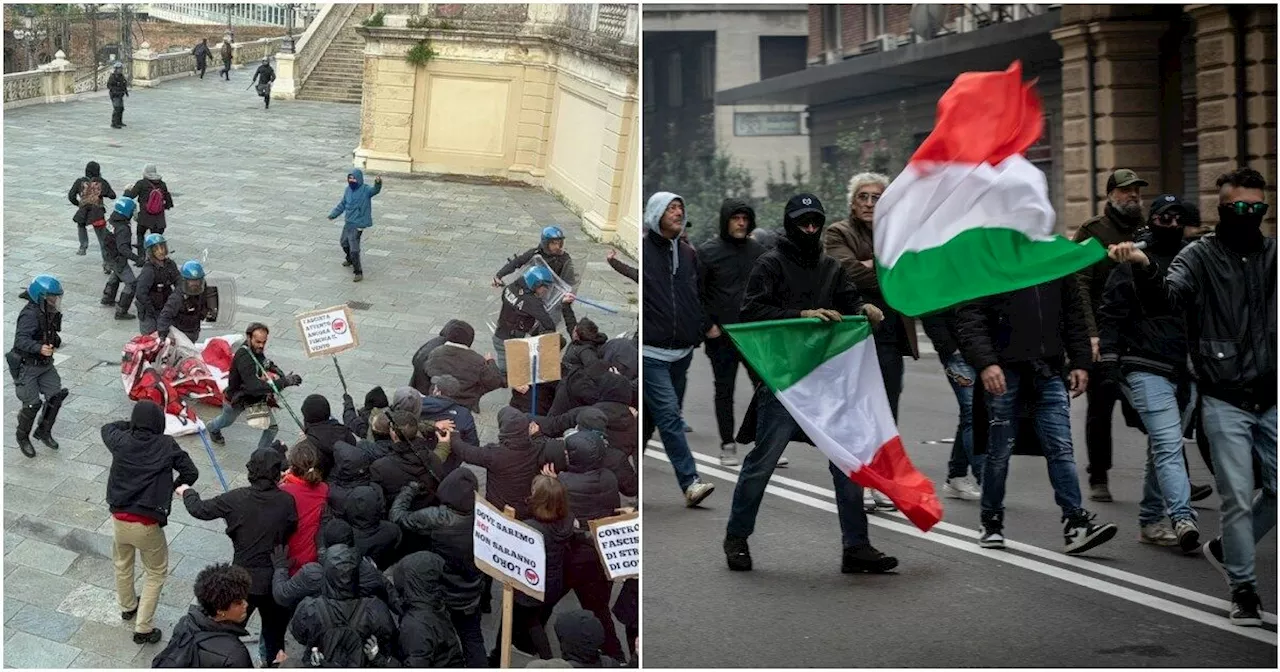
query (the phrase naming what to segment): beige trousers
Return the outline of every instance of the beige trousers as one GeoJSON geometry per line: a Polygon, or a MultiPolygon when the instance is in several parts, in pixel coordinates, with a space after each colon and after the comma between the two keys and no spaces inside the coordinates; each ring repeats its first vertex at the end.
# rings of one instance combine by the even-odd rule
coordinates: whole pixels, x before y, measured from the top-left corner
{"type": "Polygon", "coordinates": [[[138,610],[135,623],[135,633],[149,633],[154,629],[153,621],[159,598],[167,574],[168,554],[167,542],[163,529],[158,525],[150,525],[114,520],[114,542],[113,553],[118,601],[121,611],[138,610]],[[135,552],[141,556],[144,573],[144,583],[140,600],[135,589],[135,552]]]}

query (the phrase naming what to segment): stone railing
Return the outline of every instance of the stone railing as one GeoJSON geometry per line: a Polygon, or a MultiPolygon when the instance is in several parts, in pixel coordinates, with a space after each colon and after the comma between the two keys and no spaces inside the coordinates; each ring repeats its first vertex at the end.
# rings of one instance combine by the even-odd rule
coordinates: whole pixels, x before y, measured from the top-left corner
{"type": "MultiPolygon", "coordinates": [[[[143,43],[142,47],[133,53],[133,70],[132,85],[142,87],[150,87],[167,80],[194,75],[196,66],[195,56],[189,51],[165,53],[156,53],[151,50],[149,43],[143,43]]],[[[278,52],[284,37],[275,37],[233,44],[233,65],[242,66],[251,65],[278,52]]],[[[213,69],[218,69],[217,46],[206,65],[213,69]]]]}
{"type": "Polygon", "coordinates": [[[75,79],[75,67],[65,59],[65,53],[59,50],[51,62],[41,66],[37,70],[4,75],[4,109],[11,109],[29,105],[53,102],[64,102],[74,97],[75,79]]]}
{"type": "Polygon", "coordinates": [[[106,89],[106,83],[110,76],[113,70],[113,64],[107,64],[99,67],[96,72],[91,70],[80,75],[76,79],[74,85],[74,93],[78,94],[104,90],[106,89]]]}
{"type": "Polygon", "coordinates": [[[273,95],[283,99],[294,98],[330,46],[340,33],[350,19],[356,8],[354,4],[329,3],[324,5],[317,16],[311,23],[304,34],[297,40],[294,54],[280,54],[277,58],[277,79],[273,87],[273,95]]]}

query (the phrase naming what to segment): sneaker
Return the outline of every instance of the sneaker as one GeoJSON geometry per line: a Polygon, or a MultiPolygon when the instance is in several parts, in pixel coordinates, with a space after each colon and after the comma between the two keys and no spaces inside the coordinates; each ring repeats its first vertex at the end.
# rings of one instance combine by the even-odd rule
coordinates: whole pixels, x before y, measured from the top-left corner
{"type": "Polygon", "coordinates": [[[982,525],[979,530],[979,538],[978,543],[980,547],[990,549],[1005,549],[1005,539],[1000,528],[994,526],[990,527],[982,525]]]}
{"type": "Polygon", "coordinates": [[[877,505],[872,493],[873,491],[869,488],[863,488],[863,507],[865,512],[872,513],[876,511],[877,505]]]}
{"type": "Polygon", "coordinates": [[[778,467],[789,467],[789,459],[782,455],[779,459],[776,465],[778,467]]]}
{"type": "Polygon", "coordinates": [[[1064,526],[1065,554],[1078,554],[1092,549],[1112,539],[1118,530],[1117,526],[1113,523],[1095,524],[1096,514],[1091,514],[1083,510],[1066,521],[1064,526]]]}
{"type": "Polygon", "coordinates": [[[1108,503],[1114,501],[1112,496],[1106,483],[1099,483],[1090,486],[1090,500],[1097,502],[1104,502],[1108,503]]]}
{"type": "Polygon", "coordinates": [[[362,282],[363,278],[363,274],[358,273],[356,274],[355,274],[353,278],[353,282],[362,282]]]}
{"type": "Polygon", "coordinates": [[[136,607],[131,610],[121,612],[121,616],[122,620],[128,621],[132,621],[136,616],[138,612],[138,607],[136,607]]]}
{"type": "Polygon", "coordinates": [[[1261,609],[1261,601],[1252,584],[1246,584],[1236,588],[1232,593],[1230,614],[1229,619],[1233,625],[1247,627],[1258,627],[1262,626],[1261,609]]]}
{"type": "Polygon", "coordinates": [[[1178,544],[1182,551],[1187,554],[1192,553],[1199,548],[1199,530],[1194,520],[1188,518],[1174,522],[1174,529],[1178,544]]]}
{"type": "Polygon", "coordinates": [[[1191,490],[1190,501],[1195,502],[1203,500],[1212,495],[1214,491],[1212,486],[1207,484],[1199,485],[1191,484],[1191,490]]]}
{"type": "Polygon", "coordinates": [[[727,565],[731,571],[751,571],[752,563],[747,538],[726,535],[723,544],[727,565]]]}
{"type": "Polygon", "coordinates": [[[736,449],[736,445],[732,443],[724,443],[721,448],[720,457],[720,465],[726,467],[737,466],[741,463],[737,456],[736,449]]]}
{"type": "Polygon", "coordinates": [[[842,555],[841,572],[846,574],[863,573],[884,573],[892,571],[898,566],[899,562],[896,558],[884,554],[868,544],[863,546],[844,549],[842,555]]]}
{"type": "Polygon", "coordinates": [[[141,633],[135,632],[133,635],[133,642],[140,645],[153,644],[160,642],[162,638],[162,633],[159,628],[155,628],[148,633],[141,633]]]}
{"type": "Polygon", "coordinates": [[[1140,543],[1162,546],[1173,546],[1178,545],[1178,537],[1166,521],[1162,520],[1155,523],[1145,525],[1141,525],[1139,539],[1140,543]]]}
{"type": "Polygon", "coordinates": [[[683,431],[686,433],[691,433],[694,431],[693,429],[687,422],[683,422],[683,431]]]}
{"type": "Polygon", "coordinates": [[[704,482],[700,480],[697,480],[685,490],[686,506],[690,508],[696,507],[712,493],[715,487],[713,484],[704,482]]]}
{"type": "Polygon", "coordinates": [[[981,499],[981,492],[974,478],[968,475],[954,478],[947,478],[943,487],[943,493],[945,497],[969,501],[977,501],[981,499]]]}
{"type": "Polygon", "coordinates": [[[1221,537],[1217,537],[1206,542],[1202,547],[1202,553],[1211,565],[1223,576],[1226,581],[1230,582],[1230,578],[1225,569],[1224,562],[1224,556],[1221,537]]]}
{"type": "Polygon", "coordinates": [[[220,431],[211,430],[207,433],[209,433],[209,437],[212,442],[218,445],[225,445],[225,439],[220,431]]]}
{"type": "Polygon", "coordinates": [[[892,511],[898,509],[891,499],[882,493],[876,490],[870,490],[873,499],[878,509],[892,511]]]}

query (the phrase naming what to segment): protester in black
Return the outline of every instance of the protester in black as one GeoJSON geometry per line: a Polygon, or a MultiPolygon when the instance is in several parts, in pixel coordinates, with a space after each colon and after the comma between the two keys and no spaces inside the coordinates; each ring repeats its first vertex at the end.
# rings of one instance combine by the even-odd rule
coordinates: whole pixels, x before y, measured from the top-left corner
{"type": "Polygon", "coordinates": [[[207,66],[207,60],[211,52],[207,44],[207,37],[193,49],[192,53],[195,57],[196,61],[196,70],[199,74],[199,78],[203,79],[207,66]]]}
{"type": "Polygon", "coordinates": [[[499,369],[494,355],[483,356],[471,349],[474,332],[465,323],[449,332],[445,343],[434,349],[426,359],[425,365],[428,376],[452,375],[462,384],[455,401],[474,412],[479,412],[479,399],[489,392],[506,387],[506,378],[499,369]],[[454,341],[455,337],[463,340],[454,341]]]}
{"type": "Polygon", "coordinates": [[[271,86],[276,78],[275,72],[271,66],[269,58],[264,58],[254,74],[251,83],[256,85],[257,94],[264,99],[264,109],[269,109],[270,101],[271,86]]]}
{"type": "Polygon", "coordinates": [[[435,504],[437,488],[445,476],[443,463],[435,453],[439,439],[433,433],[419,439],[417,418],[406,412],[396,411],[386,416],[390,425],[391,445],[389,454],[374,461],[370,468],[371,480],[381,487],[388,502],[394,501],[409,483],[417,483],[421,486],[414,494],[409,506],[415,509],[435,504]]]}
{"type": "Polygon", "coordinates": [[[380,488],[374,485],[368,485],[354,489],[346,502],[343,517],[351,526],[353,530],[355,545],[362,555],[370,559],[380,568],[390,567],[400,556],[398,551],[402,536],[401,530],[397,525],[383,518],[387,509],[380,488]]]}
{"type": "Polygon", "coordinates": [[[283,455],[273,448],[255,449],[245,467],[250,486],[238,488],[204,501],[195,490],[188,487],[179,487],[178,491],[189,514],[199,520],[225,519],[226,532],[233,545],[233,563],[248,570],[253,579],[248,598],[250,615],[256,610],[260,612],[264,659],[270,662],[283,647],[290,612],[276,603],[271,594],[273,568],[271,555],[276,546],[284,544],[297,527],[298,517],[293,496],[279,489],[278,482],[283,470],[283,455]]]}
{"type": "Polygon", "coordinates": [[[599,621],[591,612],[580,609],[565,611],[557,617],[554,627],[560,646],[563,659],[572,667],[597,668],[613,668],[620,667],[621,655],[615,656],[607,653],[607,643],[613,629],[610,621],[607,626],[599,621]]]}
{"type": "MultiPolygon", "coordinates": [[[[291,610],[297,607],[304,598],[321,596],[325,585],[325,569],[320,561],[304,564],[293,576],[289,575],[290,560],[287,547],[282,545],[272,551],[273,574],[272,581],[272,597],[280,606],[291,610]]],[[[341,519],[331,518],[322,525],[319,538],[319,556],[324,557],[331,547],[340,546],[348,548],[355,548],[354,534],[350,525],[341,519]]],[[[362,559],[358,571],[358,596],[363,597],[377,597],[381,599],[387,597],[387,586],[382,574],[368,557],[362,559]]]]}
{"type": "Polygon", "coordinates": [[[431,377],[427,371],[426,364],[429,356],[436,349],[447,342],[452,342],[464,345],[469,348],[474,341],[474,330],[468,322],[456,319],[450,319],[442,328],[436,337],[429,340],[416,351],[411,360],[411,364],[413,371],[409,385],[425,396],[432,394],[432,386],[431,377]]]}
{"type": "Polygon", "coordinates": [[[359,585],[359,575],[362,558],[356,549],[340,544],[328,548],[321,562],[324,569],[325,584],[320,597],[308,597],[300,603],[290,623],[290,633],[304,648],[304,666],[374,667],[397,666],[391,658],[395,646],[397,633],[395,619],[386,603],[375,597],[361,597],[359,585]]]}
{"type": "Polygon", "coordinates": [[[444,574],[446,561],[438,555],[428,551],[420,551],[407,556],[390,569],[391,604],[399,617],[399,633],[397,645],[397,655],[406,667],[423,668],[460,668],[465,664],[460,643],[445,604],[444,574]]]}
{"type": "MultiPolygon", "coordinates": [[[[246,342],[236,350],[224,394],[226,398],[222,413],[207,425],[211,441],[220,445],[226,442],[220,431],[232,423],[250,406],[267,403],[274,393],[270,384],[260,376],[260,370],[281,389],[302,384],[301,376],[292,373],[287,375],[265,357],[265,349],[269,336],[269,330],[266,325],[254,322],[245,329],[246,342]]],[[[272,413],[268,428],[263,431],[258,443],[259,448],[271,447],[279,428],[272,413]]]]}
{"type": "MultiPolygon", "coordinates": [[[[91,161],[86,164],[84,176],[76,179],[68,193],[68,200],[78,208],[72,220],[77,226],[79,248],[76,255],[83,256],[87,254],[88,241],[87,228],[93,229],[101,251],[106,233],[105,223],[106,215],[103,199],[116,199],[116,194],[108,182],[101,176],[100,167],[97,162],[91,161]]],[[[105,263],[105,250],[102,256],[105,263]]]]}
{"type": "Polygon", "coordinates": [[[357,437],[346,427],[332,417],[330,404],[324,396],[319,394],[311,394],[306,397],[301,406],[305,435],[318,450],[321,456],[320,471],[327,476],[333,468],[334,460],[334,446],[340,441],[353,445],[357,444],[357,437]]]}
{"type": "Polygon", "coordinates": [[[499,511],[508,505],[515,509],[517,517],[522,518],[529,516],[528,496],[533,479],[549,460],[545,455],[547,439],[538,433],[538,427],[527,414],[507,406],[498,410],[499,439],[497,443],[479,447],[469,445],[451,434],[449,446],[463,461],[486,470],[485,498],[499,511]]]}
{"type": "MultiPolygon", "coordinates": [[[[516,594],[513,612],[513,646],[547,661],[554,656],[545,630],[553,609],[563,595],[565,580],[565,561],[574,532],[574,519],[569,507],[567,490],[548,467],[543,467],[543,473],[534,478],[529,496],[529,515],[522,520],[542,533],[546,553],[543,568],[544,601],[539,602],[521,593],[516,594]]],[[[498,663],[500,652],[496,646],[490,655],[490,664],[498,663]]]]}
{"type": "Polygon", "coordinates": [[[248,600],[252,578],[244,568],[224,563],[208,565],[197,575],[193,591],[199,605],[189,607],[188,612],[176,625],[168,644],[152,661],[152,668],[252,668],[254,663],[241,639],[249,634],[244,625],[252,611],[248,600]]]}

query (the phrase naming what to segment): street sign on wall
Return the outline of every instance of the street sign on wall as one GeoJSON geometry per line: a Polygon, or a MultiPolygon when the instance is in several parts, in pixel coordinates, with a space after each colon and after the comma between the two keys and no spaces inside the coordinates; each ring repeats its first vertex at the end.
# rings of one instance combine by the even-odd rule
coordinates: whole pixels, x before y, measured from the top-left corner
{"type": "Polygon", "coordinates": [[[734,135],[741,137],[784,136],[802,135],[802,112],[735,112],[734,117],[734,135]]]}

